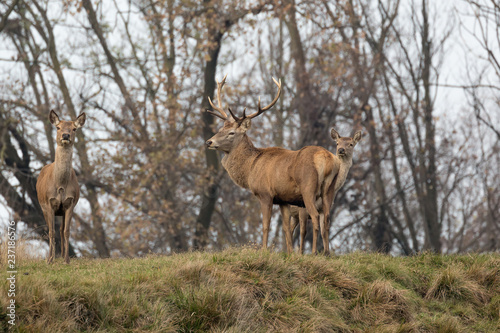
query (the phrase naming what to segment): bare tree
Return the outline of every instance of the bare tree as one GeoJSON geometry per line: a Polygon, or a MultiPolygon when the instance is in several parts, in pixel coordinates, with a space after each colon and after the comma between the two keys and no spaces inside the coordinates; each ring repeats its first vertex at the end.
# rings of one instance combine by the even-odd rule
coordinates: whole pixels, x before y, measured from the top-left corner
{"type": "MultiPolygon", "coordinates": [[[[368,135],[359,143],[347,181],[338,193],[331,214],[333,220],[329,242],[343,252],[360,249],[409,254],[426,249],[443,252],[488,251],[497,248],[499,211],[498,136],[498,7],[493,0],[462,1],[455,12],[441,10],[442,2],[422,0],[407,2],[385,0],[183,1],[80,2],[26,1],[19,0],[0,3],[2,53],[0,60],[1,93],[0,98],[0,193],[11,214],[42,238],[47,233],[33,187],[41,167],[55,159],[54,132],[45,116],[51,108],[72,119],[85,110],[89,126],[78,133],[73,166],[81,184],[81,199],[75,211],[71,240],[79,247],[68,249],[84,256],[130,256],[186,250],[192,247],[218,249],[231,244],[263,241],[259,202],[248,192],[236,187],[219,165],[220,156],[214,151],[207,151],[203,144],[217,129],[212,117],[204,112],[214,94],[216,73],[225,72],[240,85],[231,84],[225,93],[235,109],[249,104],[255,95],[272,100],[274,91],[270,76],[282,78],[283,92],[275,111],[256,118],[253,135],[257,146],[276,146],[295,150],[307,145],[321,145],[332,153],[337,149],[328,136],[332,126],[344,133],[363,129],[368,135]],[[454,26],[446,21],[453,13],[459,20],[468,59],[464,83],[447,85],[465,91],[470,105],[442,104],[444,65],[450,55],[447,37],[454,26]],[[473,20],[476,29],[467,30],[473,20]]],[[[270,238],[278,247],[283,245],[279,215],[276,209],[271,216],[270,238]]]]}

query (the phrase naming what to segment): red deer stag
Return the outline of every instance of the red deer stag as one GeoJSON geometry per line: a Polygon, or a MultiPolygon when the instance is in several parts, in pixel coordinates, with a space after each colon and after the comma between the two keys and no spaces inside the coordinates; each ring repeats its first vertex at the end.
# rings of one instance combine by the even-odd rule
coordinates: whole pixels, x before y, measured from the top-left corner
{"type": "MultiPolygon", "coordinates": [[[[321,199],[324,207],[330,207],[333,199],[333,180],[338,171],[339,165],[334,162],[335,156],[322,147],[310,146],[294,151],[276,147],[266,148],[259,148],[255,147],[246,133],[251,125],[251,120],[272,107],[277,101],[281,92],[281,83],[273,79],[278,88],[277,94],[273,101],[265,107],[261,107],[259,97],[258,110],[254,113],[247,116],[244,110],[242,117],[235,116],[229,107],[230,116],[223,110],[221,102],[221,93],[226,77],[221,82],[217,82],[217,92],[218,106],[214,105],[209,98],[209,103],[216,112],[210,110],[206,111],[224,120],[224,126],[211,138],[206,142],[207,148],[220,150],[225,153],[221,163],[233,181],[242,188],[249,189],[260,201],[263,218],[263,248],[267,248],[269,229],[273,204],[279,204],[283,217],[283,224],[288,253],[293,252],[292,237],[289,222],[289,205],[304,206],[317,227],[320,213],[316,204],[317,199],[321,199]]],[[[316,242],[319,227],[314,230],[313,238],[316,242]]],[[[328,217],[329,211],[325,210],[324,214],[328,217]]],[[[317,249],[313,244],[313,253],[317,249]]]]}
{"type": "Polygon", "coordinates": [[[55,256],[55,216],[62,216],[62,221],[60,230],[61,238],[61,254],[64,258],[65,263],[69,263],[69,240],[71,219],[73,214],[73,210],[79,199],[79,186],[75,172],[72,167],[73,146],[75,137],[76,130],[84,125],[86,117],[85,113],[81,113],[75,121],[61,121],[55,112],[51,110],[49,116],[49,120],[57,129],[57,134],[56,138],[57,146],[54,162],[42,168],[36,184],[37,196],[49,229],[49,253],[47,259],[47,263],[51,264],[55,256]]]}
{"type": "MultiPolygon", "coordinates": [[[[336,171],[338,170],[333,182],[334,185],[333,198],[334,199],[338,191],[344,184],[352,164],[352,159],[354,147],[360,140],[362,136],[361,131],[357,131],[352,138],[350,137],[341,137],[336,130],[332,128],[331,131],[331,135],[337,146],[335,158],[336,171]]],[[[303,253],[304,249],[304,241],[306,233],[306,225],[308,214],[304,208],[292,207],[291,212],[291,229],[292,233],[299,222],[300,226],[300,253],[303,253]]],[[[324,248],[324,253],[329,253],[329,239],[330,221],[322,216],[320,218],[320,225],[324,248]]],[[[322,202],[318,200],[317,205],[321,207],[322,202]]],[[[333,199],[331,203],[333,206],[333,199]]],[[[331,206],[327,209],[329,210],[331,206]]]]}

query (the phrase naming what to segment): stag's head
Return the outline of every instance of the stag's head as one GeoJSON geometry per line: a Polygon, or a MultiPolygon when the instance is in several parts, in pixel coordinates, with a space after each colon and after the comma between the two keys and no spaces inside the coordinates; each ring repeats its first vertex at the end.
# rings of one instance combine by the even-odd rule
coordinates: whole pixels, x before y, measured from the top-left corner
{"type": "Polygon", "coordinates": [[[51,123],[55,126],[57,130],[56,141],[58,146],[69,147],[73,145],[75,137],[76,130],[84,125],[86,119],[86,115],[82,112],[75,121],[61,121],[55,111],[51,110],[49,114],[49,119],[51,123]]]}
{"type": "Polygon", "coordinates": [[[242,117],[239,117],[234,114],[230,108],[228,108],[230,115],[225,112],[222,106],[221,97],[221,91],[226,79],[227,74],[222,81],[217,83],[218,86],[217,91],[218,106],[216,106],[209,97],[209,102],[213,109],[219,112],[208,110],[206,111],[211,114],[224,120],[224,125],[213,137],[206,141],[206,144],[209,149],[214,149],[229,153],[241,140],[251,125],[251,119],[256,117],[273,106],[277,101],[281,92],[281,80],[278,82],[273,78],[274,83],[278,86],[278,91],[275,98],[270,104],[263,108],[261,106],[259,97],[257,112],[247,116],[244,109],[242,117]]]}
{"type": "Polygon", "coordinates": [[[357,131],[352,138],[350,137],[341,137],[336,130],[332,128],[331,133],[332,139],[336,142],[337,146],[337,151],[336,155],[340,158],[345,159],[351,159],[353,155],[353,150],[356,145],[360,140],[362,136],[361,131],[357,131]]]}

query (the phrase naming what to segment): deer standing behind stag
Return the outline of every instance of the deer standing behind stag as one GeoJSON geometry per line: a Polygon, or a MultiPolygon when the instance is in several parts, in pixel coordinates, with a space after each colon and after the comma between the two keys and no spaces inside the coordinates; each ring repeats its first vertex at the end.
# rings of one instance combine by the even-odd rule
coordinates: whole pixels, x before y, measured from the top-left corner
{"type": "Polygon", "coordinates": [[[45,218],[49,231],[49,251],[47,259],[47,263],[52,263],[55,257],[55,216],[62,216],[60,229],[61,241],[61,254],[64,258],[64,262],[69,264],[69,244],[70,228],[73,211],[79,199],[80,190],[76,174],[72,166],[73,147],[74,143],[76,130],[80,128],[84,125],[86,117],[85,113],[81,113],[75,121],[61,121],[55,112],[52,109],[49,114],[49,120],[57,129],[56,141],[57,145],[54,162],[43,167],[41,171],[36,184],[37,196],[45,218]]]}
{"type": "MultiPolygon", "coordinates": [[[[334,199],[339,190],[344,184],[352,164],[352,157],[354,148],[361,138],[361,132],[357,131],[352,138],[350,137],[341,137],[336,130],[332,128],[331,131],[331,136],[337,146],[335,158],[335,162],[340,166],[339,171],[334,180],[335,185],[333,197],[334,199]]],[[[291,210],[291,227],[292,233],[298,223],[300,226],[300,253],[304,253],[304,245],[306,233],[306,224],[308,217],[307,211],[303,208],[293,206],[291,210]]],[[[325,252],[329,253],[329,237],[330,221],[320,221],[320,226],[325,252]]],[[[320,199],[315,202],[318,206],[323,204],[320,199]]]]}
{"type": "MultiPolygon", "coordinates": [[[[239,186],[249,190],[256,196],[260,203],[263,217],[263,249],[267,248],[268,238],[273,204],[279,204],[283,219],[283,226],[288,254],[293,252],[292,233],[290,222],[290,206],[304,207],[305,211],[311,218],[313,225],[313,237],[312,252],[317,254],[317,240],[319,229],[321,224],[323,238],[328,236],[328,231],[330,220],[330,209],[336,193],[345,180],[345,165],[339,158],[324,148],[317,146],[308,146],[296,151],[276,147],[264,148],[256,148],[246,133],[251,126],[251,120],[273,107],[281,95],[281,81],[273,80],[279,89],[276,96],[270,104],[262,108],[260,98],[255,113],[246,116],[245,109],[241,117],[236,116],[228,106],[229,116],[222,107],[221,92],[226,80],[227,74],[222,81],[217,83],[217,106],[209,99],[210,104],[214,110],[206,110],[211,114],[223,120],[224,124],[216,134],[206,142],[208,148],[224,152],[222,164],[232,180],[239,186]]],[[[352,148],[362,136],[359,131],[352,140],[352,148]]],[[[329,254],[329,241],[327,237],[324,241],[325,246],[324,253],[329,254]]]]}

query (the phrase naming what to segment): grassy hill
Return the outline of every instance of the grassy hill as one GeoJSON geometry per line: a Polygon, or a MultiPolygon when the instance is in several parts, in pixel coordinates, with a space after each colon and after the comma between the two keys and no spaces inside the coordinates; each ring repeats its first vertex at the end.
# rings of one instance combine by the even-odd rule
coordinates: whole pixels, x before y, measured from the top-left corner
{"type": "MultiPolygon", "coordinates": [[[[74,259],[68,267],[59,259],[52,267],[40,260],[25,260],[18,266],[16,293],[17,313],[16,330],[23,332],[141,332],[145,331],[166,332],[499,332],[500,292],[500,254],[440,256],[426,253],[411,257],[393,257],[377,254],[357,253],[335,257],[288,255],[249,248],[232,248],[222,252],[210,253],[193,252],[169,256],[154,256],[138,259],[114,259],[102,260],[74,259]]],[[[7,284],[2,283],[0,317],[3,330],[12,329],[6,322],[7,284]]],[[[0,274],[4,282],[7,276],[7,267],[3,265],[0,274]]]]}

